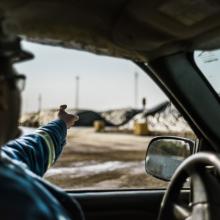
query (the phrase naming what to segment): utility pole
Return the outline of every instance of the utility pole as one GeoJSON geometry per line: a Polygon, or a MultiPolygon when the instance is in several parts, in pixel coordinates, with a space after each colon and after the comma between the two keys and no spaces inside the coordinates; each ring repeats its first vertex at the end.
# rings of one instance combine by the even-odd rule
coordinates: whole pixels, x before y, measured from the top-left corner
{"type": "Polygon", "coordinates": [[[39,94],[38,99],[38,112],[40,113],[42,109],[42,96],[43,95],[39,94]]]}
{"type": "Polygon", "coordinates": [[[136,109],[138,106],[138,76],[139,76],[138,72],[135,72],[134,75],[134,103],[136,109]]]}
{"type": "Polygon", "coordinates": [[[76,86],[75,97],[75,109],[78,109],[79,107],[79,83],[80,77],[78,76],[75,77],[76,82],[76,86]]]}
{"type": "Polygon", "coordinates": [[[146,106],[147,102],[145,97],[143,97],[142,100],[143,111],[147,110],[146,109],[146,106]]]}

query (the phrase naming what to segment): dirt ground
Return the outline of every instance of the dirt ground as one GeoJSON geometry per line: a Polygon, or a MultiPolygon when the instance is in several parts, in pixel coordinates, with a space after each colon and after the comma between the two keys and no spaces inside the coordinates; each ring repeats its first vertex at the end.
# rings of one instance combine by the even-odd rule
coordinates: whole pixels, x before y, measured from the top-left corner
{"type": "Polygon", "coordinates": [[[166,183],[158,180],[150,176],[145,173],[144,162],[145,155],[148,143],[152,137],[145,137],[135,136],[131,134],[105,133],[95,133],[93,128],[71,128],[68,133],[67,143],[61,157],[52,168],[47,171],[45,178],[51,182],[65,189],[100,189],[137,188],[157,188],[165,187],[166,183]]]}

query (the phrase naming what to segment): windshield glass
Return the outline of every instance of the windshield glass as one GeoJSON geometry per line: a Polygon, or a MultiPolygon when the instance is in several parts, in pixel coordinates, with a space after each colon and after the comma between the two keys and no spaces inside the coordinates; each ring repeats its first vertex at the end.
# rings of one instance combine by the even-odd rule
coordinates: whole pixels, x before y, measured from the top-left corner
{"type": "Polygon", "coordinates": [[[206,78],[218,94],[220,94],[220,74],[219,69],[220,71],[220,50],[215,50],[211,51],[196,51],[194,54],[194,58],[197,65],[206,78]]]}
{"type": "Polygon", "coordinates": [[[35,44],[28,42],[23,42],[24,48],[33,52],[36,57],[32,61],[16,64],[15,68],[20,73],[24,73],[27,77],[27,83],[26,88],[23,92],[23,107],[20,122],[24,134],[34,133],[36,128],[47,125],[47,123],[54,120],[57,114],[57,108],[62,104],[67,104],[67,112],[76,114],[80,117],[73,128],[69,128],[65,146],[62,153],[56,162],[47,171],[43,178],[64,189],[84,189],[89,190],[94,189],[98,190],[113,189],[135,189],[152,188],[157,189],[166,187],[167,183],[156,179],[145,172],[145,156],[148,144],[154,136],[180,136],[194,139],[195,135],[180,113],[163,93],[146,74],[133,63],[127,60],[96,55],[80,51],[35,44]]]}

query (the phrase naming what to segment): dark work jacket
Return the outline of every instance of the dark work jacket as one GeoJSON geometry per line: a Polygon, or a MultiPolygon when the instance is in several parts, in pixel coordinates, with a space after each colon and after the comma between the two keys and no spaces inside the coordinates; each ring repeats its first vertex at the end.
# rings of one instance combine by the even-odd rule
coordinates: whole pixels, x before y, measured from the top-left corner
{"type": "Polygon", "coordinates": [[[0,172],[0,219],[10,220],[14,219],[19,220],[55,220],[78,219],[82,219],[84,218],[80,207],[77,202],[70,198],[65,192],[43,180],[41,178],[47,170],[57,159],[62,151],[66,137],[66,124],[61,120],[56,120],[40,128],[34,133],[23,136],[18,139],[11,141],[1,148],[0,172]]]}

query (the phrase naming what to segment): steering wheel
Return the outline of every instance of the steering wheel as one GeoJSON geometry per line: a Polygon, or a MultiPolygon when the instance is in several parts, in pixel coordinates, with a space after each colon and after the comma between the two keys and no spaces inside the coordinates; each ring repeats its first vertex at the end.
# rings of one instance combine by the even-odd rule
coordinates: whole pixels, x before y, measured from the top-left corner
{"type": "Polygon", "coordinates": [[[210,153],[197,153],[187,158],[177,169],[173,176],[166,192],[162,201],[158,220],[202,220],[219,219],[220,211],[219,209],[220,201],[220,183],[216,176],[220,177],[220,160],[217,155],[210,153]],[[179,198],[183,184],[185,183],[189,176],[191,180],[191,203],[186,205],[182,204],[179,200],[179,198]],[[213,175],[213,171],[215,172],[219,175],[213,175]],[[211,218],[211,214],[215,216],[214,218],[211,218]],[[213,207],[217,208],[212,208],[211,204],[212,202],[213,207]],[[214,209],[214,214],[212,212],[214,209]]]}

